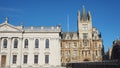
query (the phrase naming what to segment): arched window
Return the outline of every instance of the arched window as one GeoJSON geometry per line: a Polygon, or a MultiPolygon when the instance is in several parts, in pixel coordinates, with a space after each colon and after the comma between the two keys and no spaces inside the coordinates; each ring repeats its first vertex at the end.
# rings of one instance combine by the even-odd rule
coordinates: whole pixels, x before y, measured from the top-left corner
{"type": "Polygon", "coordinates": [[[35,41],[35,48],[39,48],[39,40],[37,38],[35,41]]]}
{"type": "Polygon", "coordinates": [[[17,48],[18,46],[18,40],[16,38],[14,41],[14,48],[17,48]]]}
{"type": "Polygon", "coordinates": [[[4,39],[3,42],[3,48],[7,48],[7,39],[4,39]]]}
{"type": "Polygon", "coordinates": [[[49,48],[49,39],[46,39],[45,43],[45,47],[48,48],[49,48]]]}
{"type": "Polygon", "coordinates": [[[28,39],[25,39],[25,41],[24,48],[28,48],[28,39]]]}

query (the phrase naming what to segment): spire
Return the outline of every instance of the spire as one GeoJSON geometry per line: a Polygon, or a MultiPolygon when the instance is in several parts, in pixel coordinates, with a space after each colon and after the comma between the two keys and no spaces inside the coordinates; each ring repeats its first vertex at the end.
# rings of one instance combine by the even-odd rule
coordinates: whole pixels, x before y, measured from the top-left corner
{"type": "Polygon", "coordinates": [[[78,9],[78,22],[80,22],[80,11],[78,9]]]}
{"type": "Polygon", "coordinates": [[[5,22],[7,25],[8,21],[8,17],[6,17],[5,22]]]}
{"type": "Polygon", "coordinates": [[[85,22],[87,20],[86,11],[84,5],[82,7],[82,18],[85,22]]]}
{"type": "Polygon", "coordinates": [[[91,14],[89,10],[87,16],[88,16],[88,20],[92,21],[91,20],[91,14]]]}

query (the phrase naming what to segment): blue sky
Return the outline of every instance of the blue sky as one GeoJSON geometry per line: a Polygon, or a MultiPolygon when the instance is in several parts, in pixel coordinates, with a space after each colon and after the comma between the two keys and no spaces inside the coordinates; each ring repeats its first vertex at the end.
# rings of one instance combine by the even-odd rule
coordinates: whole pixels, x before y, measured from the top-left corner
{"type": "Polygon", "coordinates": [[[77,31],[77,13],[79,9],[81,11],[83,3],[86,9],[86,10],[91,12],[93,25],[95,27],[102,33],[103,43],[106,51],[109,47],[113,46],[112,45],[112,41],[120,38],[120,32],[119,28],[120,24],[120,0],[0,0],[0,23],[4,22],[6,16],[10,17],[9,18],[9,23],[16,26],[17,25],[21,25],[21,23],[25,26],[52,26],[61,25],[63,31],[67,31],[67,17],[69,14],[70,31],[72,32],[77,31]]]}

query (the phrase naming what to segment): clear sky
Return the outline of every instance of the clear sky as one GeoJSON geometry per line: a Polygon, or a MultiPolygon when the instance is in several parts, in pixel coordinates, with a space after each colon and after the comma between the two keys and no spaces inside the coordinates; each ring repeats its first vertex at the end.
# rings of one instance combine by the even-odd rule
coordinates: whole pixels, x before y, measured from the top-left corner
{"type": "Polygon", "coordinates": [[[52,26],[61,25],[63,31],[67,31],[67,17],[69,14],[70,31],[72,32],[77,31],[77,13],[79,9],[81,11],[83,3],[86,9],[86,10],[91,12],[93,25],[95,27],[102,33],[103,43],[106,51],[110,46],[111,48],[113,40],[118,39],[120,38],[120,0],[0,0],[0,23],[4,22],[6,16],[8,16],[9,20],[9,23],[16,26],[16,25],[20,25],[22,22],[24,26],[52,26]]]}

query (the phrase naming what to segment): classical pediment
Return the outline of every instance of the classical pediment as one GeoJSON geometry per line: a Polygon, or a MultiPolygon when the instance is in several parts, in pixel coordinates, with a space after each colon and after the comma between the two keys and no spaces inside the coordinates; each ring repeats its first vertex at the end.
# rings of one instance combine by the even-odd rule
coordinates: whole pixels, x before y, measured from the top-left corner
{"type": "Polygon", "coordinates": [[[7,23],[4,23],[0,25],[0,32],[22,32],[22,29],[18,28],[7,23]]]}

